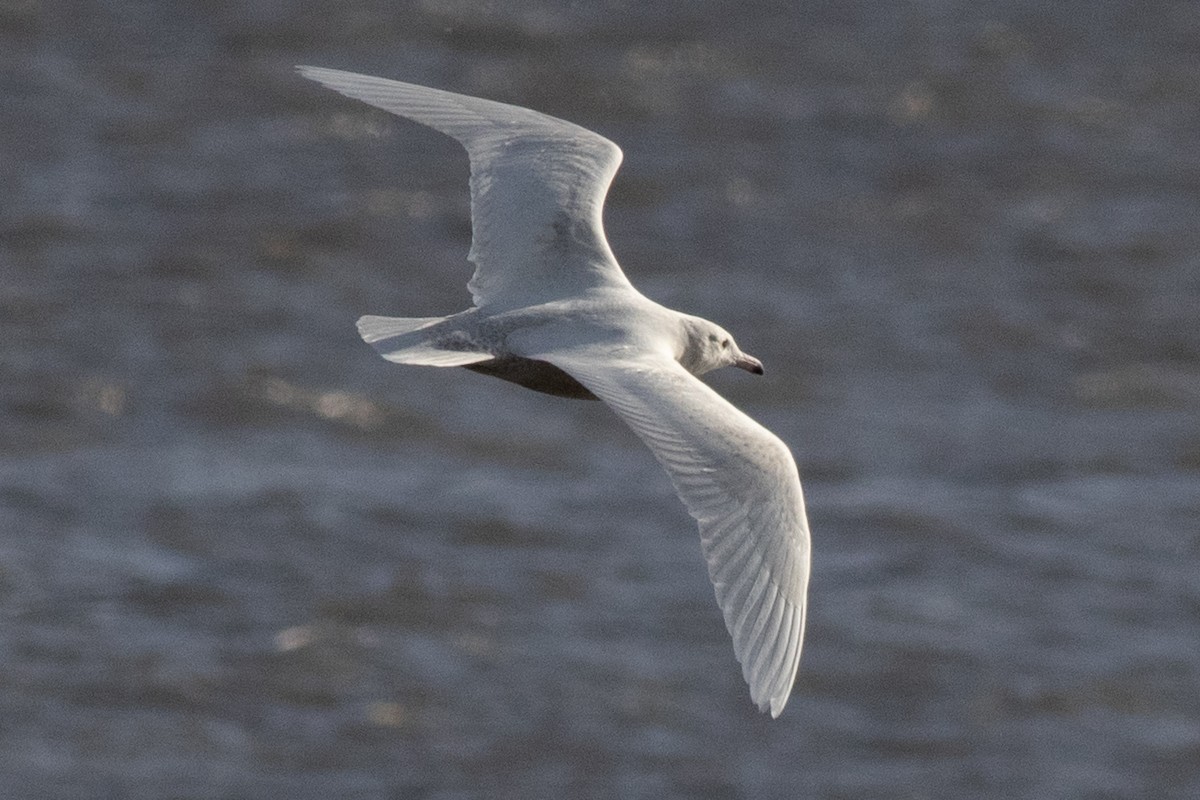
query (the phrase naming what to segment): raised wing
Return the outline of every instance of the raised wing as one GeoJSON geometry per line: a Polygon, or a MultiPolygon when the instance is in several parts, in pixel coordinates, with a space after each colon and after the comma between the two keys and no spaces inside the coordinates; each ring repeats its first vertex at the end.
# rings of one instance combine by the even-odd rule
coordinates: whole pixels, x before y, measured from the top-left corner
{"type": "Polygon", "coordinates": [[[755,704],[777,718],[787,702],[798,668],[805,621],[806,595],[810,566],[810,538],[797,468],[787,446],[667,356],[618,361],[590,357],[585,353],[541,354],[542,358],[567,371],[616,411],[648,446],[668,473],[684,505],[699,524],[702,546],[718,601],[755,704]]]}
{"type": "Polygon", "coordinates": [[[614,259],[603,232],[602,212],[605,195],[623,155],[613,142],[580,126],[520,107],[401,82],[325,68],[299,66],[299,73],[343,94],[446,133],[464,145],[470,157],[473,240],[469,258],[477,267],[468,285],[477,306],[499,308],[518,307],[577,295],[593,287],[631,286],[614,259]]]}

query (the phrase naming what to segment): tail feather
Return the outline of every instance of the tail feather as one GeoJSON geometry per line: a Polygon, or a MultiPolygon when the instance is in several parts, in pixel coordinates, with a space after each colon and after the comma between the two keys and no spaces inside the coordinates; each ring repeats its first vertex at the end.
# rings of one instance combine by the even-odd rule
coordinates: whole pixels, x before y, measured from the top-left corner
{"type": "Polygon", "coordinates": [[[454,338],[444,337],[439,338],[434,331],[427,330],[449,318],[442,317],[420,318],[401,318],[377,316],[365,316],[358,319],[357,327],[364,341],[371,345],[382,357],[395,363],[444,367],[463,366],[493,359],[490,353],[446,346],[456,342],[454,338]]]}
{"type": "Polygon", "coordinates": [[[443,321],[445,317],[413,318],[402,318],[379,316],[362,316],[357,322],[358,331],[365,342],[372,344],[380,340],[414,332],[431,326],[443,321]]]}

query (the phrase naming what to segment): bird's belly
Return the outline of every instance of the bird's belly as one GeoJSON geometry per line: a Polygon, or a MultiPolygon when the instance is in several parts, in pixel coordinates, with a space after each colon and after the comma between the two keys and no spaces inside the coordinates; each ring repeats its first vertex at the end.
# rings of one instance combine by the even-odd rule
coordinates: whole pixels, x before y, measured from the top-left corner
{"type": "Polygon", "coordinates": [[[566,372],[548,362],[512,356],[506,356],[466,366],[463,368],[482,374],[499,378],[542,393],[574,399],[599,400],[593,393],[566,372]]]}

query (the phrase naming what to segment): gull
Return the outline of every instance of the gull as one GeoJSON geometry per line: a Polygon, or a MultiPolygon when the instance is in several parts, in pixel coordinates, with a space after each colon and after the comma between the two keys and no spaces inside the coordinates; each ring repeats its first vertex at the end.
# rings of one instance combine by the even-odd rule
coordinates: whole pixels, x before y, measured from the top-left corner
{"type": "Polygon", "coordinates": [[[468,284],[474,306],[446,317],[403,318],[364,315],[357,323],[361,337],[386,359],[399,364],[464,368],[556,396],[602,400],[627,423],[663,466],[688,512],[696,519],[710,578],[754,704],[778,718],[791,694],[800,658],[810,566],[810,537],[797,467],[788,446],[697,378],[727,364],[761,376],[762,362],[741,351],[731,335],[713,322],[666,308],[638,293],[617,263],[601,226],[603,202],[623,155],[616,144],[588,129],[526,108],[392,80],[326,68],[298,66],[300,74],[342,94],[447,134],[465,146],[470,162],[473,275],[468,284]]]}

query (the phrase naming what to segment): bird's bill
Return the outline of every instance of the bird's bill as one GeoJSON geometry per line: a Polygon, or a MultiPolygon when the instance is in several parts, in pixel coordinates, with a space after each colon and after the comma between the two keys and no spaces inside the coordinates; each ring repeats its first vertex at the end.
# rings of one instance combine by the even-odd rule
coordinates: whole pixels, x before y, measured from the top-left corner
{"type": "Polygon", "coordinates": [[[733,365],[756,375],[764,375],[764,370],[762,362],[756,358],[743,353],[739,355],[733,365]]]}

